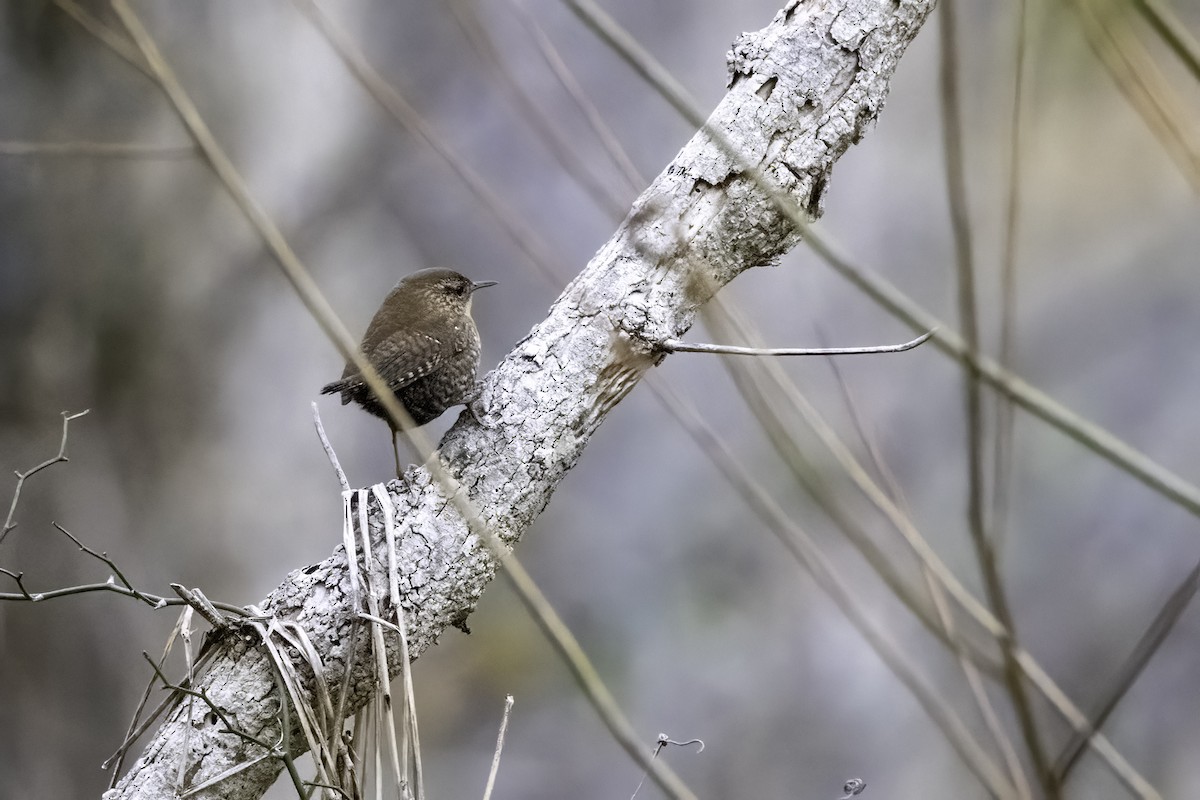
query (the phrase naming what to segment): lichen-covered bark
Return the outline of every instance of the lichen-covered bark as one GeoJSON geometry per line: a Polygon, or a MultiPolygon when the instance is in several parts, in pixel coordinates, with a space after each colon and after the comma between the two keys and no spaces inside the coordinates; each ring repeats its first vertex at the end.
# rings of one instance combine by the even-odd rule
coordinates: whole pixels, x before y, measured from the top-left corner
{"type": "MultiPolygon", "coordinates": [[[[742,155],[735,160],[704,131],[698,132],[636,202],[631,214],[536,326],[485,380],[483,425],[464,415],[439,446],[442,457],[494,533],[515,545],[577,459],[607,413],[661,357],[654,343],[686,333],[699,306],[744,269],[773,262],[799,239],[796,231],[742,166],[750,164],[815,217],[835,160],[864,133],[881,109],[894,66],[932,7],[932,0],[814,0],[789,3],[764,30],[738,38],[730,55],[730,89],[707,123],[742,155]]],[[[388,488],[399,524],[400,585],[414,659],[435,642],[447,625],[463,623],[495,571],[496,561],[424,469],[415,468],[388,488]]],[[[325,562],[290,574],[262,605],[263,611],[303,625],[321,657],[326,684],[337,687],[352,660],[350,714],[367,701],[375,689],[367,636],[352,636],[354,614],[345,554],[340,546],[325,562]],[[349,660],[352,641],[359,651],[349,660]]],[[[257,747],[221,730],[202,714],[175,710],[109,799],[174,797],[179,763],[186,760],[184,789],[261,755],[257,747]]],[[[227,636],[199,684],[245,731],[275,739],[279,727],[271,664],[250,636],[227,636]]],[[[195,797],[253,798],[262,795],[282,767],[268,758],[195,797]]],[[[371,515],[373,539],[382,553],[382,520],[377,508],[371,515]]],[[[388,652],[393,672],[399,669],[396,652],[388,652]]]]}

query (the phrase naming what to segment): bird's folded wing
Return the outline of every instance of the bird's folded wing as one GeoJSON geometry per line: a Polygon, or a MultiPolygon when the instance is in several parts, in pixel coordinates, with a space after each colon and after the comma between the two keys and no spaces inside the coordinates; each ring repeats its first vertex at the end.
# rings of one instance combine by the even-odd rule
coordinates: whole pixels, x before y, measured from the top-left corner
{"type": "MultiPolygon", "coordinates": [[[[448,349],[446,345],[436,338],[420,331],[403,331],[394,333],[373,346],[368,343],[366,355],[388,385],[394,390],[402,389],[415,381],[432,373],[443,363],[448,349]]],[[[348,364],[341,383],[349,385],[363,383],[361,376],[352,364],[348,364]]]]}

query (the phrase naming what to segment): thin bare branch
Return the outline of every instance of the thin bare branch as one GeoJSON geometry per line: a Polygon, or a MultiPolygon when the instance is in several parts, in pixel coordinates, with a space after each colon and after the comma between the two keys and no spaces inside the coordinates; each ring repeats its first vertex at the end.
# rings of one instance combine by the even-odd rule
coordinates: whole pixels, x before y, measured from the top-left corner
{"type": "Polygon", "coordinates": [[[323,448],[337,476],[342,492],[350,492],[350,485],[324,429],[317,404],[314,400],[311,405],[313,414],[314,425],[323,448]]]}
{"type": "Polygon", "coordinates": [[[267,740],[258,738],[239,728],[230,720],[225,710],[211,700],[206,692],[194,690],[183,685],[172,683],[161,670],[158,664],[147,652],[143,650],[142,655],[145,661],[150,665],[156,676],[166,689],[176,693],[202,700],[219,719],[226,728],[226,732],[234,734],[248,742],[270,751],[274,750],[274,745],[267,740]]]}
{"type": "Polygon", "coordinates": [[[503,713],[491,766],[482,800],[490,800],[493,791],[498,770],[511,711],[514,703],[514,698],[510,693],[506,698],[503,713]]]}
{"type": "Polygon", "coordinates": [[[660,348],[668,353],[685,352],[694,352],[714,354],[755,356],[832,356],[900,353],[913,349],[930,339],[932,332],[928,332],[912,340],[900,344],[875,346],[855,347],[783,348],[760,348],[700,343],[687,343],[677,339],[669,339],[661,343],[660,348]]]}
{"type": "Polygon", "coordinates": [[[189,589],[177,583],[170,583],[172,590],[194,610],[202,616],[213,628],[219,631],[229,626],[228,621],[219,614],[216,608],[199,588],[189,589]]]}
{"type": "Polygon", "coordinates": [[[12,578],[16,583],[20,593],[19,595],[10,595],[6,593],[0,593],[0,599],[24,600],[34,602],[44,599],[41,595],[36,596],[29,593],[23,582],[24,572],[13,572],[4,568],[0,568],[0,573],[12,578]]]}
{"type": "Polygon", "coordinates": [[[56,455],[24,472],[15,471],[17,482],[6,519],[0,533],[0,544],[5,538],[17,525],[14,518],[24,484],[27,479],[57,463],[69,461],[66,452],[70,422],[89,413],[90,408],[73,414],[62,412],[63,424],[59,450],[56,455]]]}
{"type": "MultiPolygon", "coordinates": [[[[156,609],[187,605],[184,600],[177,598],[167,598],[142,590],[130,588],[113,582],[96,584],[86,584],[30,593],[25,591],[23,585],[21,594],[0,592],[0,601],[27,601],[38,602],[76,595],[87,594],[95,592],[110,592],[135,599],[141,602],[148,602],[156,609]]],[[[227,603],[212,601],[215,607],[242,616],[251,616],[245,608],[227,603]]],[[[24,573],[15,574],[7,570],[0,569],[5,574],[15,579],[24,573]]]]}
{"type": "Polygon", "coordinates": [[[109,558],[106,552],[97,552],[84,544],[61,525],[52,521],[51,525],[70,539],[83,552],[103,562],[126,589],[130,590],[132,596],[144,602],[152,607],[157,607],[157,603],[141,593],[130,583],[113,559],[109,558]]]}

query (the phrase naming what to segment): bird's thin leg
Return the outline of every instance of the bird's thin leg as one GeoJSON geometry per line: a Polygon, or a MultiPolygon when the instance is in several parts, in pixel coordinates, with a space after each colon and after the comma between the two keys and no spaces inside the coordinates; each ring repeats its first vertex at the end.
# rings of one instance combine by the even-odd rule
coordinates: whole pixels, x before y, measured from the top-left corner
{"type": "Polygon", "coordinates": [[[402,478],[402,469],[398,449],[398,437],[399,431],[395,427],[391,427],[392,441],[396,473],[397,479],[402,478]]]}

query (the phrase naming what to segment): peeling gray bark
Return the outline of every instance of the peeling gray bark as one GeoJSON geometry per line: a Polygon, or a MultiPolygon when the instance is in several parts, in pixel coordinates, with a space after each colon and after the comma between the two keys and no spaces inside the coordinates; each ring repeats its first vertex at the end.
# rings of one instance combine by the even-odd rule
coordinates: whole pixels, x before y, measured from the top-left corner
{"type": "MultiPolygon", "coordinates": [[[[486,378],[482,426],[464,414],[441,442],[440,455],[493,532],[512,547],[540,512],[608,413],[663,356],[654,343],[684,335],[701,305],[746,268],[772,263],[799,241],[797,231],[740,165],[750,163],[815,218],[835,160],[864,134],[881,109],[894,66],[932,8],[933,0],[813,0],[789,3],[764,30],[739,37],[729,57],[730,89],[707,123],[744,155],[733,160],[704,130],[696,134],[636,202],[628,218],[554,304],[549,313],[486,378]]],[[[464,622],[496,570],[496,561],[424,469],[413,468],[387,486],[399,525],[400,582],[413,659],[432,645],[447,626],[464,622]]],[[[367,635],[352,636],[355,612],[344,550],[340,546],[324,563],[293,572],[260,606],[266,613],[303,625],[322,660],[324,681],[333,688],[342,684],[347,663],[353,663],[348,714],[360,708],[376,690],[367,635]]],[[[105,798],[166,798],[262,755],[261,749],[210,724],[201,706],[190,723],[182,706],[171,713],[131,770],[105,798]],[[175,785],[181,759],[185,761],[183,787],[175,785]]],[[[278,707],[271,664],[253,635],[227,635],[199,684],[247,732],[275,741],[278,737],[278,707]]],[[[282,770],[279,761],[267,758],[194,797],[255,798],[262,795],[282,770]]],[[[382,514],[371,510],[372,544],[383,553],[382,514]]],[[[392,675],[399,671],[398,654],[388,649],[392,675]]],[[[378,599],[385,615],[390,608],[385,589],[378,599]]],[[[293,747],[299,753],[303,739],[293,735],[293,747]]],[[[374,585],[388,585],[381,573],[374,585]]]]}

